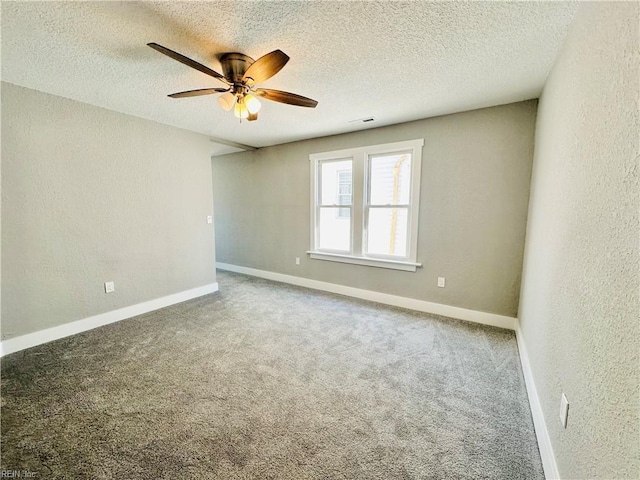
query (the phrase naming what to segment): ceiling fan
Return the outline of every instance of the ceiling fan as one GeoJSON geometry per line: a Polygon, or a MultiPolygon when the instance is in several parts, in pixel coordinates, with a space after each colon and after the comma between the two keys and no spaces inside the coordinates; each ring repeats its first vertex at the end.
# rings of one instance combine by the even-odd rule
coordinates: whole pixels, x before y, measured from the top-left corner
{"type": "Polygon", "coordinates": [[[239,53],[225,53],[220,56],[220,61],[224,75],[217,72],[181,54],[156,43],[146,44],[155,50],[199,71],[217,79],[226,84],[227,88],[207,88],[180,92],[168,95],[172,98],[180,98],[223,93],[217,100],[224,110],[228,111],[233,108],[236,117],[252,121],[257,120],[261,105],[257,97],[281,103],[305,107],[315,108],[318,102],[309,98],[292,93],[272,89],[256,88],[256,85],[270,78],[280,71],[288,61],[289,57],[279,49],[265,55],[256,60],[246,55],[239,53]]]}

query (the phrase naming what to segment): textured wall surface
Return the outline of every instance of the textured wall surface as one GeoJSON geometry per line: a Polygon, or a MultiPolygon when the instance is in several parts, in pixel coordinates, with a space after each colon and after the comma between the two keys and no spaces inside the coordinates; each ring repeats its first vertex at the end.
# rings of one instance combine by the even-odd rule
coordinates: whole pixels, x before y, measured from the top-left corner
{"type": "Polygon", "coordinates": [[[640,127],[638,116],[638,3],[604,3],[582,5],[542,95],[539,109],[522,293],[519,317],[538,393],[562,478],[636,479],[640,477],[639,385],[640,345],[638,282],[639,255],[638,250],[638,134],[640,127]],[[570,403],[568,427],[564,430],[558,417],[561,392],[566,394],[570,403]]]}
{"type": "Polygon", "coordinates": [[[8,84],[2,82],[2,339],[28,333],[215,282],[213,226],[206,223],[206,216],[212,214],[211,169],[208,140],[205,136],[8,84]],[[116,291],[107,295],[102,288],[105,281],[115,281],[116,291]]]}
{"type": "Polygon", "coordinates": [[[216,213],[217,257],[223,262],[487,312],[515,316],[517,311],[533,149],[536,101],[529,101],[354,133],[305,141],[213,158],[213,178],[216,213]],[[339,149],[414,139],[424,138],[418,256],[423,266],[414,273],[309,259],[305,253],[310,247],[310,207],[309,154],[339,149]],[[437,276],[446,276],[447,288],[436,288],[437,276]],[[301,257],[301,266],[295,266],[295,257],[301,257]]]}

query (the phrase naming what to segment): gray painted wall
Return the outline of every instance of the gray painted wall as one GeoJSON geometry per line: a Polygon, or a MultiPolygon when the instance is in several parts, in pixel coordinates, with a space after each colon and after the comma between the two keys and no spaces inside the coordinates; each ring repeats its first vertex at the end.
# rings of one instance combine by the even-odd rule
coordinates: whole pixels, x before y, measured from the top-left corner
{"type": "Polygon", "coordinates": [[[9,84],[2,84],[2,339],[10,338],[215,282],[214,227],[206,223],[206,216],[212,214],[211,168],[208,139],[201,135],[9,84]],[[116,292],[106,295],[103,289],[103,281],[115,281],[116,292]]]}
{"type": "Polygon", "coordinates": [[[515,316],[517,311],[529,192],[537,101],[519,103],[490,108],[353,133],[304,141],[213,158],[213,184],[216,209],[217,259],[222,262],[487,312],[515,316]],[[418,259],[424,266],[413,273],[309,259],[305,253],[310,247],[310,176],[309,154],[339,149],[407,140],[424,137],[418,259]],[[447,288],[436,288],[437,276],[446,276],[447,288]],[[302,265],[295,266],[295,257],[301,257],[302,265]]]}
{"type": "Polygon", "coordinates": [[[639,306],[638,133],[640,129],[638,109],[638,4],[604,3],[582,4],[541,97],[539,112],[520,312],[520,323],[538,393],[562,478],[636,479],[640,477],[639,382],[640,349],[639,306]],[[570,402],[568,426],[565,430],[559,422],[560,397],[563,391],[570,402]]]}

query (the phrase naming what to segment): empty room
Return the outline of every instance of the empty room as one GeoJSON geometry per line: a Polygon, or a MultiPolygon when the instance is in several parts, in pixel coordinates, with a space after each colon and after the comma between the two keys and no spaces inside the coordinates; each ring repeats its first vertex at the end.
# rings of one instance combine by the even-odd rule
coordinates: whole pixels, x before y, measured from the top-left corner
{"type": "Polygon", "coordinates": [[[9,478],[86,479],[506,479],[640,479],[640,6],[639,2],[345,1],[0,1],[1,85],[0,477],[9,478]]]}

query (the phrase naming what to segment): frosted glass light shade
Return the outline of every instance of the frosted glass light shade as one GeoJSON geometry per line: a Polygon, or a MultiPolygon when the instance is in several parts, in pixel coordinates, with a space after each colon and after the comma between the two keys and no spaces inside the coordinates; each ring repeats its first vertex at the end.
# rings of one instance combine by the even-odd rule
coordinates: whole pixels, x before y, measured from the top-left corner
{"type": "Polygon", "coordinates": [[[244,119],[248,117],[249,113],[245,104],[243,98],[239,98],[236,103],[234,110],[234,115],[238,118],[244,119]]]}
{"type": "Polygon", "coordinates": [[[250,94],[248,94],[244,96],[244,103],[249,113],[253,114],[257,113],[260,109],[261,108],[261,104],[258,99],[254,96],[250,94]]]}
{"type": "Polygon", "coordinates": [[[218,97],[218,102],[222,108],[226,111],[232,110],[230,109],[233,108],[236,99],[235,97],[231,92],[228,92],[218,97]]]}

